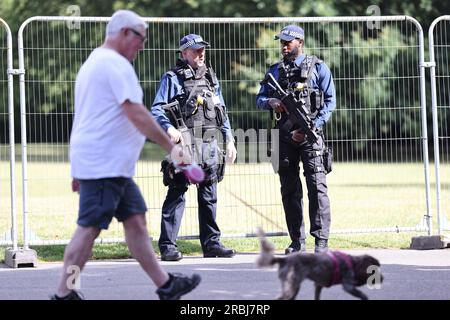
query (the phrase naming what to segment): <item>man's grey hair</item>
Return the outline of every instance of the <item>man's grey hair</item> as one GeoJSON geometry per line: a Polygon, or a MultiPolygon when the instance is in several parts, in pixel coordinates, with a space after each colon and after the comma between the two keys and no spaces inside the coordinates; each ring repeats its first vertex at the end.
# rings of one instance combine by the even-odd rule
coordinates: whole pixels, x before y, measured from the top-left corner
{"type": "Polygon", "coordinates": [[[106,36],[112,36],[117,34],[121,29],[126,28],[133,28],[142,27],[147,30],[148,26],[147,23],[137,14],[135,12],[128,10],[118,10],[112,15],[111,19],[107,25],[106,30],[106,36]]]}

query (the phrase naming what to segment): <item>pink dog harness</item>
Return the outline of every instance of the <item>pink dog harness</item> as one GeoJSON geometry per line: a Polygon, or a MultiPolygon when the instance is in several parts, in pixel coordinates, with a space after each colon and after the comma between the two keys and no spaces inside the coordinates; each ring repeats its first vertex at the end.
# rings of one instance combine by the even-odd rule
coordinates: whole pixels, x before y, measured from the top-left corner
{"type": "Polygon", "coordinates": [[[342,268],[344,264],[347,266],[348,270],[353,270],[353,265],[351,257],[348,255],[339,251],[327,251],[327,254],[333,262],[333,273],[331,283],[327,286],[331,286],[342,282],[342,277],[343,273],[342,272],[342,268]]]}

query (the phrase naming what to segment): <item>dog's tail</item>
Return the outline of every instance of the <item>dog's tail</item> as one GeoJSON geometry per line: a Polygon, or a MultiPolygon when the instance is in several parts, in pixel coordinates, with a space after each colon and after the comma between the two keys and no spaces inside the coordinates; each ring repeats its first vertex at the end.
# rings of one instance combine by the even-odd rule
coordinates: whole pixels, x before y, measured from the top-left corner
{"type": "Polygon", "coordinates": [[[269,267],[279,262],[279,258],[274,257],[273,253],[274,251],[274,245],[268,241],[263,230],[262,229],[258,227],[256,232],[259,238],[260,242],[261,251],[260,255],[256,261],[256,265],[259,267],[269,267]]]}

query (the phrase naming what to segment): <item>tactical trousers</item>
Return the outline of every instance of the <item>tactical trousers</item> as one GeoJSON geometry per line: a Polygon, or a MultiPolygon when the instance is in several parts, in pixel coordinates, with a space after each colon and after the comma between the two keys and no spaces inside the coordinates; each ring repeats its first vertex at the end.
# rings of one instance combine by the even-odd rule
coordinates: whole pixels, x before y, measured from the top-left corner
{"type": "MultiPolygon", "coordinates": [[[[167,246],[176,246],[176,241],[185,207],[185,195],[189,185],[186,181],[186,186],[169,186],[168,192],[162,208],[161,231],[158,244],[161,251],[164,251],[167,246]]],[[[200,184],[197,190],[198,210],[198,214],[200,233],[200,241],[203,249],[209,246],[213,246],[219,244],[220,234],[220,230],[216,222],[217,196],[217,182],[210,184],[200,184]]]]}
{"type": "Polygon", "coordinates": [[[323,168],[323,159],[321,155],[324,148],[323,138],[321,136],[317,143],[313,144],[305,141],[299,145],[294,145],[281,137],[279,145],[279,174],[281,186],[281,193],[285,216],[289,234],[292,241],[298,241],[306,238],[303,215],[303,193],[302,184],[300,178],[300,172],[299,163],[302,162],[303,172],[306,182],[308,192],[310,225],[310,233],[313,237],[321,239],[328,239],[331,219],[330,216],[330,204],[327,192],[326,174],[323,168]]]}

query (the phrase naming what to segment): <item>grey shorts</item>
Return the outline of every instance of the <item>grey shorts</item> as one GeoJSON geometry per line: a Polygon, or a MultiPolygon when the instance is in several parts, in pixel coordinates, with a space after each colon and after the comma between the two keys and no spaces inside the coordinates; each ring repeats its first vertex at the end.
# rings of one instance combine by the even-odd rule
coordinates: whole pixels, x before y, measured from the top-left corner
{"type": "Polygon", "coordinates": [[[119,221],[124,221],[131,216],[135,214],[144,214],[147,210],[146,204],[138,187],[134,181],[130,178],[104,178],[106,179],[84,180],[80,180],[80,189],[79,212],[77,224],[86,227],[95,227],[99,229],[107,229],[114,216],[119,221]]]}

